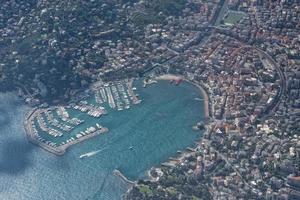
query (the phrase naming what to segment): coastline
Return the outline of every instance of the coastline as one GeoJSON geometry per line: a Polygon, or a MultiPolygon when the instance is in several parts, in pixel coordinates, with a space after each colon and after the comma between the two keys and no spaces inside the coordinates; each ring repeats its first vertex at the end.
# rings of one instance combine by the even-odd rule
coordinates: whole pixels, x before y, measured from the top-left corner
{"type": "MultiPolygon", "coordinates": [[[[208,119],[212,117],[212,114],[210,110],[209,97],[209,95],[207,91],[200,85],[188,79],[181,75],[167,74],[166,74],[158,76],[153,79],[156,80],[177,81],[181,80],[185,81],[197,87],[200,91],[203,96],[204,100],[205,114],[205,118],[208,119]]],[[[195,153],[199,142],[201,142],[201,139],[195,141],[196,147],[192,148],[187,146],[186,150],[182,151],[181,153],[176,155],[175,158],[171,157],[165,162],[161,163],[159,168],[164,167],[172,167],[182,162],[182,160],[183,160],[190,155],[195,153]]],[[[154,167],[150,168],[152,169],[147,170],[146,175],[147,173],[148,180],[147,178],[144,180],[153,181],[157,181],[159,180],[153,177],[152,177],[150,172],[154,167]]],[[[126,192],[123,196],[123,198],[127,196],[133,188],[134,185],[131,185],[131,186],[126,192]]],[[[210,131],[207,127],[204,133],[204,134],[209,131],[210,131]]]]}
{"type": "MultiPolygon", "coordinates": [[[[45,150],[59,156],[64,154],[69,147],[80,142],[93,137],[98,136],[99,134],[90,134],[70,142],[61,146],[53,147],[43,142],[39,141],[37,137],[32,130],[31,124],[32,118],[34,118],[36,112],[39,108],[34,108],[27,114],[25,119],[24,124],[26,135],[29,141],[39,146],[45,150]]],[[[205,109],[204,110],[205,118],[210,118],[211,114],[209,108],[210,110],[209,103],[209,95],[205,89],[198,83],[192,81],[183,76],[179,75],[166,74],[164,75],[153,78],[155,80],[163,80],[168,81],[175,80],[182,80],[187,82],[197,87],[200,91],[203,96],[204,105],[205,109]]],[[[196,152],[192,151],[197,148],[195,147],[191,148],[187,147],[186,150],[182,151],[181,153],[174,156],[176,158],[170,158],[163,163],[162,162],[158,168],[164,167],[163,164],[171,162],[175,165],[179,164],[185,157],[196,152]]],[[[137,184],[137,181],[132,181],[124,179],[121,173],[113,173],[122,179],[122,180],[130,185],[130,187],[124,195],[130,191],[133,186],[137,184]]],[[[132,89],[133,80],[132,80],[128,84],[132,89]]],[[[148,176],[151,182],[151,177],[148,169],[148,176]]],[[[106,127],[104,132],[109,131],[106,127]]],[[[200,142],[197,138],[195,142],[200,142]]],[[[152,181],[156,181],[153,178],[152,181]]],[[[167,164],[165,167],[168,167],[167,164]]]]}

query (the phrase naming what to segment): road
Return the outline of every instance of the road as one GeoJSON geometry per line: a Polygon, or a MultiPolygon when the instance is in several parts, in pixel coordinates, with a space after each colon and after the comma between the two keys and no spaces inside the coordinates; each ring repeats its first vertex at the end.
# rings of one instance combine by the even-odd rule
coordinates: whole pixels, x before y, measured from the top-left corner
{"type": "Polygon", "coordinates": [[[270,61],[271,64],[275,67],[277,72],[278,72],[280,79],[280,90],[277,96],[276,97],[276,102],[275,100],[269,108],[269,112],[262,117],[261,119],[264,120],[268,117],[272,115],[276,110],[282,100],[283,97],[286,92],[287,88],[286,87],[286,78],[278,63],[276,63],[276,62],[269,54],[258,48],[253,47],[261,54],[261,55],[270,61]]]}

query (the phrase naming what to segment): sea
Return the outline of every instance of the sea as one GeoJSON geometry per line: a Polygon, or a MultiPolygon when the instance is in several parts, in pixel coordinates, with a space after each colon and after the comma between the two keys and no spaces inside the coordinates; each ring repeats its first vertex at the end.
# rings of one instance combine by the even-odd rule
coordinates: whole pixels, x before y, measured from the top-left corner
{"type": "Polygon", "coordinates": [[[199,89],[190,83],[184,82],[177,86],[166,81],[160,81],[156,84],[147,85],[146,89],[142,87],[142,81],[135,81],[134,83],[142,103],[127,110],[111,112],[98,120],[102,125],[109,128],[109,132],[70,147],[64,156],[56,156],[27,141],[23,125],[25,115],[30,109],[13,93],[0,93],[0,200],[120,200],[130,186],[112,173],[116,168],[123,173],[127,178],[134,181],[146,177],[148,170],[152,167],[159,167],[160,163],[167,161],[169,157],[175,157],[178,150],[185,150],[188,146],[193,146],[195,141],[201,137],[204,132],[198,131],[193,131],[192,126],[204,119],[204,102],[198,100],[203,98],[199,89]],[[78,158],[81,154],[97,151],[95,155],[82,159],[78,158]]]}

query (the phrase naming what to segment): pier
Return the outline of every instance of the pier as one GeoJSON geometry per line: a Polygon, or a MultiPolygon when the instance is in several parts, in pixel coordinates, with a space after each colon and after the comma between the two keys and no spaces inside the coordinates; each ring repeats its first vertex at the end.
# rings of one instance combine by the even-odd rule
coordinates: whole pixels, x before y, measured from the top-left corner
{"type": "Polygon", "coordinates": [[[119,170],[115,169],[113,172],[114,175],[122,179],[125,183],[133,185],[133,184],[137,184],[136,183],[135,181],[132,181],[126,178],[119,170]]]}
{"type": "Polygon", "coordinates": [[[133,91],[132,84],[132,79],[128,80],[125,80],[106,83],[97,83],[92,86],[92,89],[95,95],[95,100],[97,104],[108,103],[109,107],[115,110],[121,111],[125,109],[129,109],[131,105],[131,103],[134,104],[138,104],[140,101],[134,93],[133,91]]]}
{"type": "Polygon", "coordinates": [[[134,93],[133,88],[132,84],[133,86],[133,79],[131,79],[128,83],[128,92],[130,97],[132,98],[133,104],[138,104],[142,101],[141,100],[140,101],[134,93]]]}

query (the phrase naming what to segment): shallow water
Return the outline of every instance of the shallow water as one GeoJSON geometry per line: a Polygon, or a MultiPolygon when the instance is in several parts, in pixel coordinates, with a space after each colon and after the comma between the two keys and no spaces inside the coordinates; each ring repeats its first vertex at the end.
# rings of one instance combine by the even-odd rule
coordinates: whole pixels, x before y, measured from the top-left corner
{"type": "Polygon", "coordinates": [[[111,129],[108,133],[83,142],[70,148],[65,155],[60,157],[53,155],[30,143],[26,139],[22,123],[24,115],[28,109],[13,93],[0,94],[0,199],[9,200],[81,200],[85,199],[102,200],[121,200],[121,196],[129,187],[111,173],[114,169],[118,169],[131,180],[143,177],[148,169],[165,161],[171,156],[175,156],[177,150],[182,150],[192,145],[197,138],[201,137],[201,133],[195,133],[191,127],[197,122],[204,118],[204,108],[203,101],[198,101],[194,98],[202,98],[199,90],[194,86],[184,82],[178,86],[172,85],[165,81],[161,81],[157,84],[151,85],[146,88],[141,88],[141,82],[136,82],[137,91],[144,102],[127,110],[111,113],[98,119],[102,125],[111,129]],[[101,150],[97,155],[84,159],[79,159],[79,155],[96,150],[101,150]],[[132,146],[132,151],[128,148],[132,146]]]}

